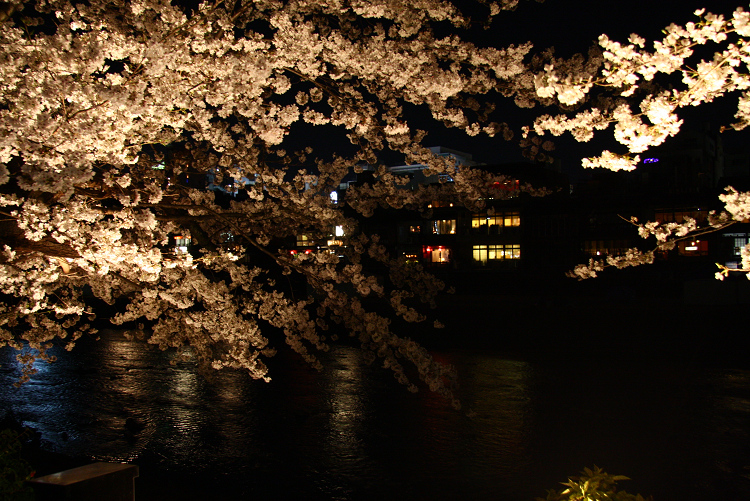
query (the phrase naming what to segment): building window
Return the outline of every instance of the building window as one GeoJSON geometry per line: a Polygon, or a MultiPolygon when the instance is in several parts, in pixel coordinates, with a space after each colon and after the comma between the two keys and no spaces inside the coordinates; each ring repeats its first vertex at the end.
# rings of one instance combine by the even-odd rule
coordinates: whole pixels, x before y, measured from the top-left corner
{"type": "Polygon", "coordinates": [[[742,237],[744,238],[735,238],[734,241],[734,246],[733,253],[736,257],[741,255],[741,250],[746,246],[747,242],[747,237],[742,237]]]}
{"type": "Polygon", "coordinates": [[[708,242],[704,240],[686,240],[684,241],[680,241],[677,245],[679,254],[685,256],[704,256],[708,255],[708,242]]]}
{"type": "Polygon", "coordinates": [[[334,227],[332,235],[329,235],[329,238],[326,243],[328,247],[332,247],[343,246],[344,244],[342,239],[345,235],[344,226],[338,225],[334,227]]]}
{"type": "Polygon", "coordinates": [[[297,238],[296,245],[299,247],[304,247],[311,246],[315,245],[315,242],[307,235],[302,234],[304,235],[297,235],[296,240],[297,238]]]}
{"type": "Polygon", "coordinates": [[[455,218],[450,220],[436,220],[432,222],[432,229],[433,234],[456,234],[456,222],[455,218]]]}
{"type": "MultiPolygon", "coordinates": [[[[497,198],[503,199],[511,197],[516,197],[520,187],[520,183],[519,180],[508,180],[510,181],[500,182],[498,181],[493,183],[490,187],[496,191],[500,196],[497,198]]],[[[489,199],[494,199],[495,197],[490,196],[489,199]]]]}
{"type": "Polygon", "coordinates": [[[177,254],[186,254],[192,238],[185,236],[179,235],[174,237],[174,252],[177,254]]]}
{"type": "MultiPolygon", "coordinates": [[[[742,250],[750,241],[748,233],[724,233],[722,236],[730,241],[728,246],[731,250],[726,257],[730,259],[723,264],[728,268],[733,269],[738,269],[742,268],[741,263],[741,256],[742,250]]],[[[723,247],[726,249],[726,245],[723,247]]]]}
{"type": "Polygon", "coordinates": [[[748,234],[746,233],[725,233],[723,236],[726,238],[730,238],[733,244],[732,247],[732,255],[737,257],[741,256],[741,250],[749,243],[748,234]]]}
{"type": "Polygon", "coordinates": [[[409,232],[418,234],[421,233],[421,226],[417,225],[410,225],[409,228],[409,232]]]}
{"type": "Polygon", "coordinates": [[[428,263],[442,264],[446,264],[450,262],[451,254],[450,249],[444,246],[423,246],[423,256],[424,260],[428,263]]]}
{"type": "Polygon", "coordinates": [[[520,227],[520,213],[516,211],[499,211],[491,215],[483,213],[476,213],[472,215],[472,221],[471,226],[475,229],[484,229],[497,228],[520,227]]]}
{"type": "Polygon", "coordinates": [[[515,227],[520,226],[520,214],[517,212],[505,212],[503,216],[503,225],[506,227],[515,227]]]}
{"type": "Polygon", "coordinates": [[[513,244],[509,245],[504,245],[504,255],[503,259],[514,259],[512,260],[520,259],[521,255],[520,250],[520,244],[513,244]]]}
{"type": "Polygon", "coordinates": [[[479,262],[486,265],[488,258],[488,252],[487,245],[473,245],[473,257],[474,261],[479,262]]]}
{"type": "Polygon", "coordinates": [[[489,261],[512,260],[520,259],[521,255],[520,248],[520,244],[491,244],[487,245],[473,245],[473,257],[474,261],[485,264],[489,261]]]}

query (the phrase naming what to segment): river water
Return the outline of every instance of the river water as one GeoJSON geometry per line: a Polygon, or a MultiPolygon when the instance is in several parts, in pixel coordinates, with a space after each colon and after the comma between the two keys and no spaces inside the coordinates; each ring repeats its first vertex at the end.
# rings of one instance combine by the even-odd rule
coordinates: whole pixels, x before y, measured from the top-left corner
{"type": "Polygon", "coordinates": [[[222,372],[207,380],[187,361],[171,367],[168,356],[109,331],[97,342],[84,342],[73,353],[59,352],[59,362],[38,364],[39,373],[19,389],[11,385],[19,377],[9,349],[1,350],[0,403],[20,420],[39,431],[48,449],[75,457],[139,464],[141,475],[136,482],[137,499],[275,499],[422,499],[531,500],[588,466],[596,465],[634,479],[621,484],[626,491],[654,495],[656,500],[750,500],[750,371],[737,365],[623,357],[549,357],[526,359],[494,350],[446,350],[434,356],[458,367],[464,411],[458,412],[427,390],[411,395],[384,370],[363,364],[357,350],[341,346],[326,356],[327,368],[320,374],[289,355],[272,362],[273,382],[262,383],[235,372],[222,372]],[[124,422],[131,417],[146,427],[129,434],[124,422]]]}

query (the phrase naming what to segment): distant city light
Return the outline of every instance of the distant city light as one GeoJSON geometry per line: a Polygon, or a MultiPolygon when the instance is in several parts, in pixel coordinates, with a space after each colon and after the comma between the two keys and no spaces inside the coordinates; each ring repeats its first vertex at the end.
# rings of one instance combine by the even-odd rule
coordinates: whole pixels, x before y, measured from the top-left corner
{"type": "Polygon", "coordinates": [[[645,164],[654,163],[660,162],[658,158],[647,158],[643,160],[644,165],[645,164]]]}

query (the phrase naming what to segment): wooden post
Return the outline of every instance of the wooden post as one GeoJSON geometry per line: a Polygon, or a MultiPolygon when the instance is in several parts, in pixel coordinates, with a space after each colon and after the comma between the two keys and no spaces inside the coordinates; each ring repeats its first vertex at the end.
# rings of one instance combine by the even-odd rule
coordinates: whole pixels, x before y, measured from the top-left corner
{"type": "Polygon", "coordinates": [[[37,501],[135,501],[134,479],[139,475],[138,465],[99,462],[84,466],[44,476],[29,481],[35,492],[37,501]]]}

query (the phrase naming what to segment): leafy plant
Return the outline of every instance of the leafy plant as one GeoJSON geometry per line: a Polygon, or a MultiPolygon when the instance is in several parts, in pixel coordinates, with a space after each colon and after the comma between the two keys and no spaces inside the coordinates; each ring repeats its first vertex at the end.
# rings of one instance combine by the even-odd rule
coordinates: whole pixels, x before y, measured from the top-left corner
{"type": "Polygon", "coordinates": [[[34,474],[29,464],[20,457],[22,445],[21,441],[26,431],[20,433],[10,429],[0,430],[0,500],[26,501],[34,499],[34,491],[26,483],[34,474]]]}
{"type": "Polygon", "coordinates": [[[570,477],[568,482],[562,483],[566,488],[560,491],[548,490],[546,498],[537,498],[537,501],[653,501],[652,497],[645,498],[638,494],[633,495],[623,491],[617,491],[616,485],[618,481],[629,480],[626,476],[609,474],[599,467],[594,466],[593,470],[585,467],[580,477],[570,477]]]}

